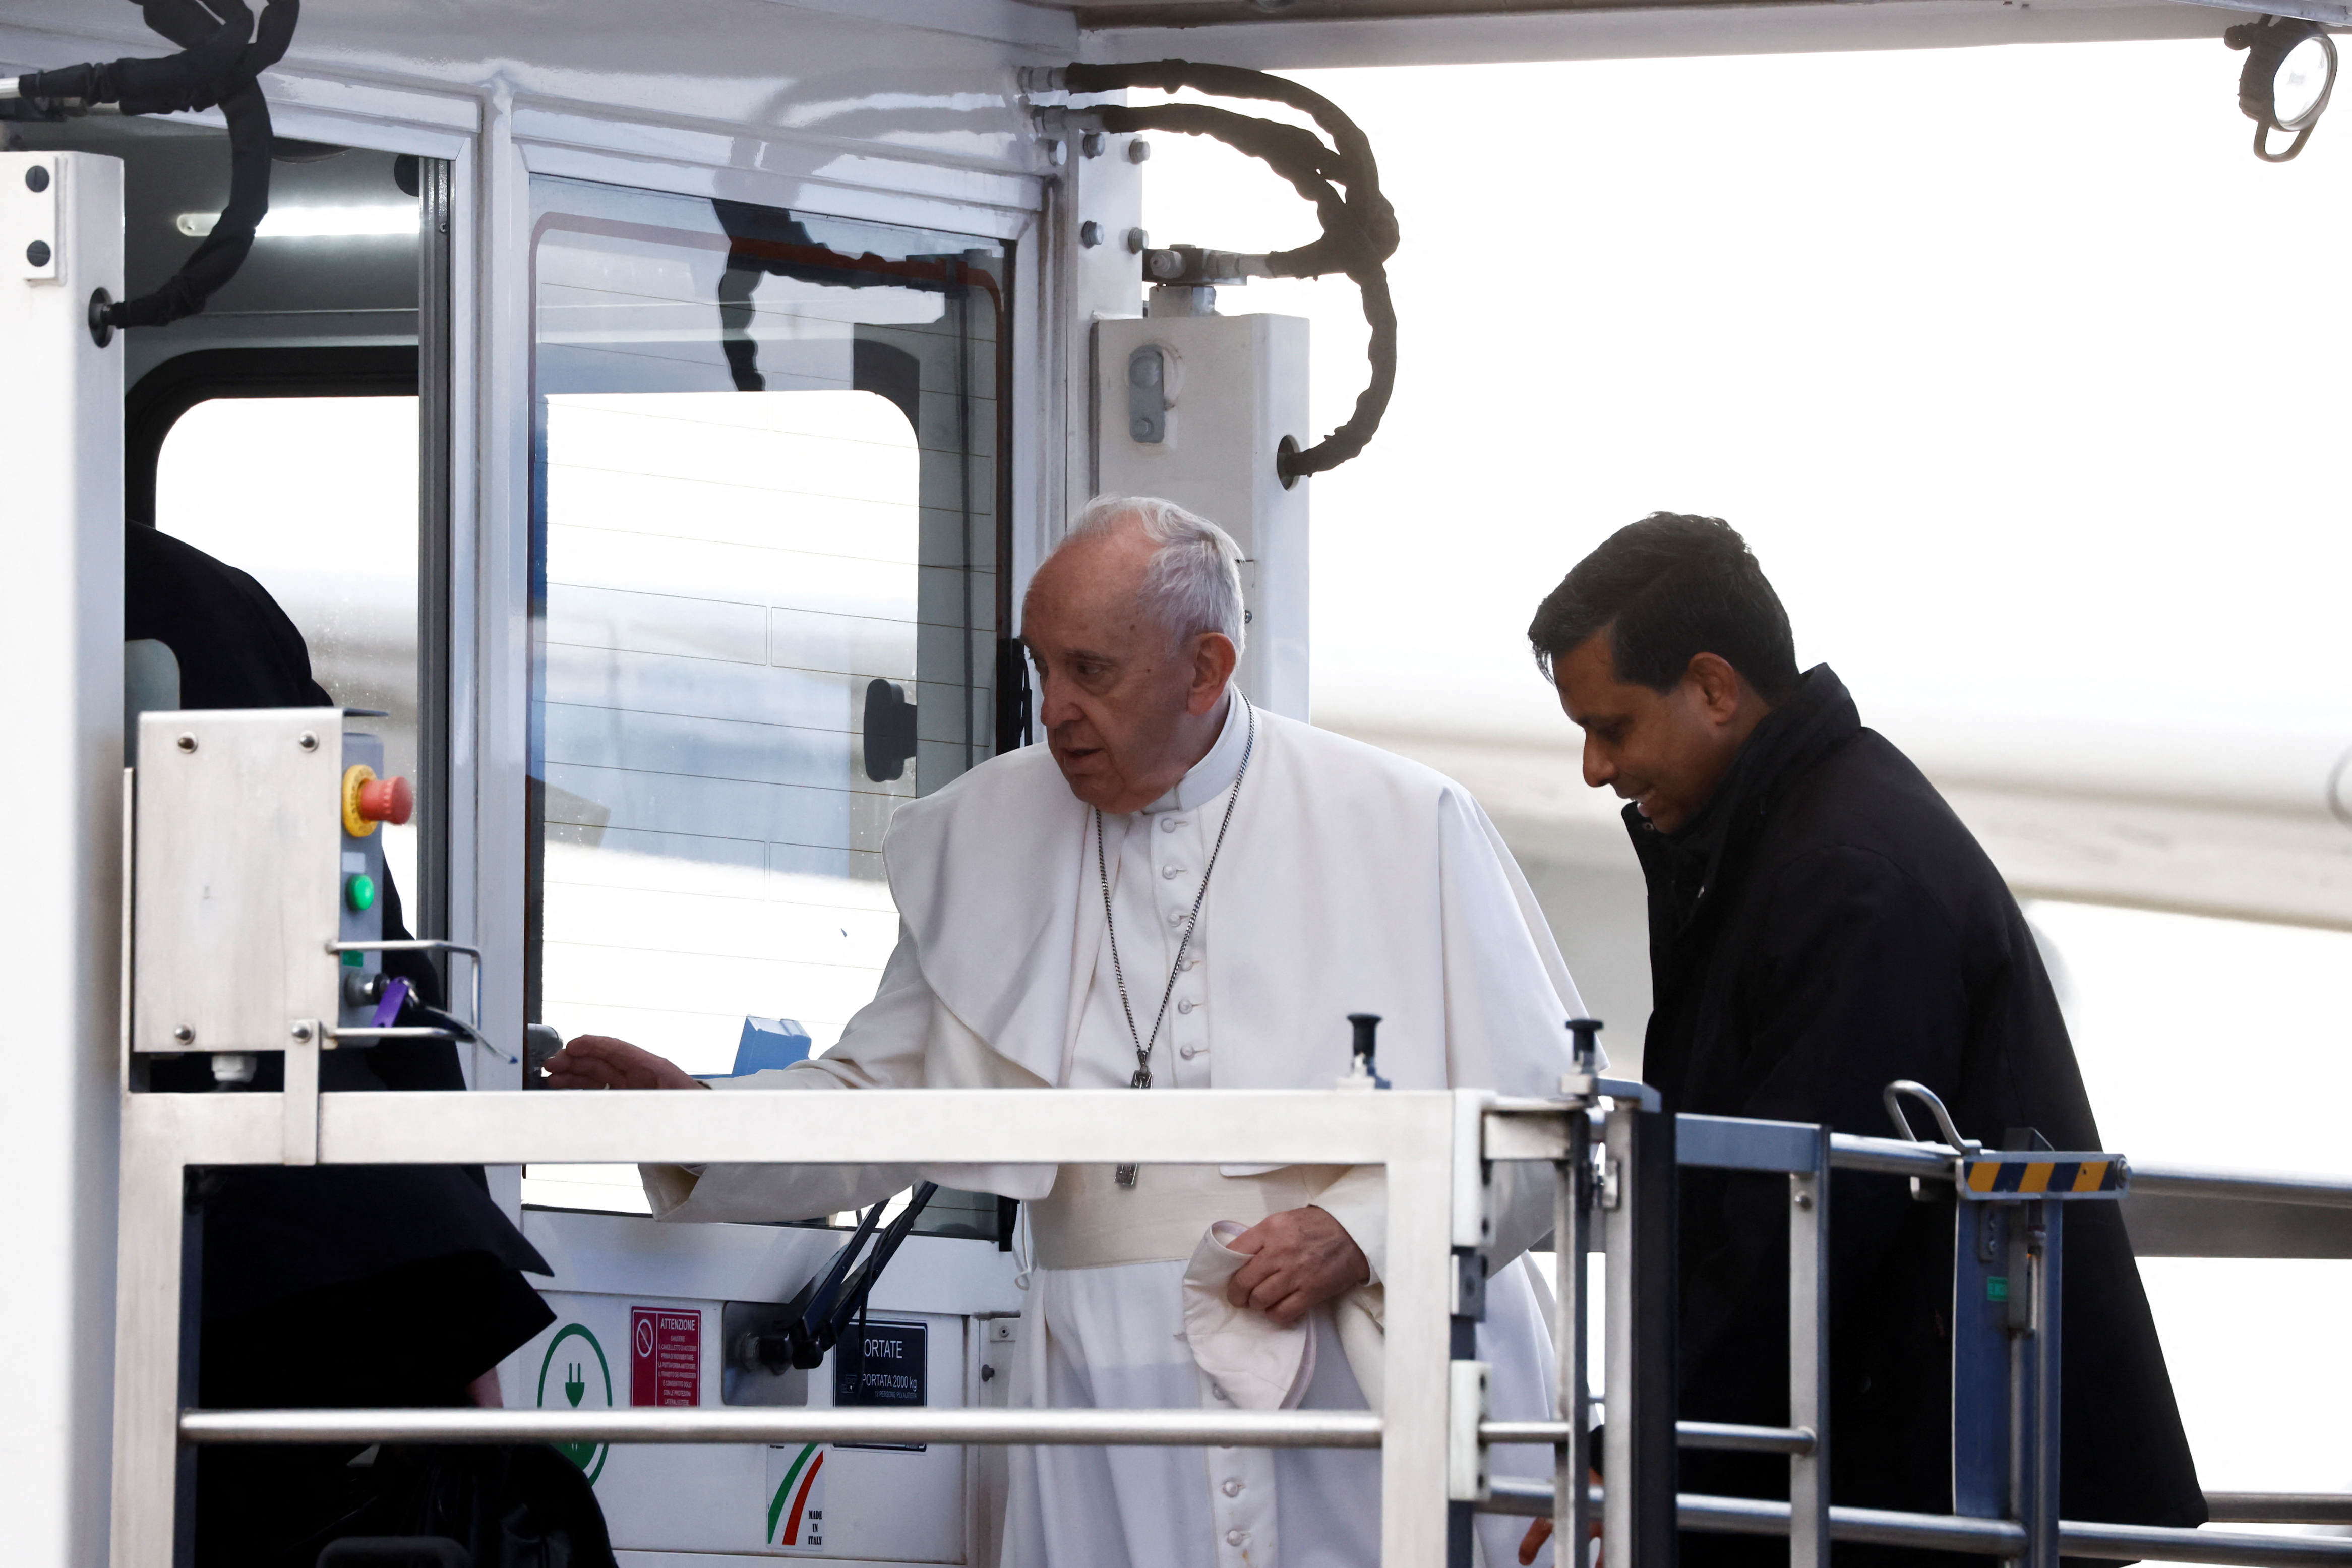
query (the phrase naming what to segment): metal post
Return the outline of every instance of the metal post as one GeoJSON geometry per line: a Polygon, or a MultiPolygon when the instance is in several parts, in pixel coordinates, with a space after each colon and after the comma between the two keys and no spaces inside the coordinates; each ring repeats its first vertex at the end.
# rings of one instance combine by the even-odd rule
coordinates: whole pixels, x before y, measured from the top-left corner
{"type": "Polygon", "coordinates": [[[1672,1568],[1677,1558],[1676,1340],[1676,1238],[1675,1124],[1672,1116],[1618,1100],[1605,1120],[1604,1230],[1607,1263],[1604,1565],[1609,1568],[1672,1568]]]}
{"type": "Polygon", "coordinates": [[[1818,1160],[1812,1172],[1790,1173],[1789,1322],[1790,1426],[1811,1432],[1813,1440],[1809,1451],[1790,1454],[1790,1568],[1828,1568],[1830,1558],[1829,1310],[1830,1132],[1824,1126],[1817,1130],[1818,1160]]]}
{"type": "Polygon", "coordinates": [[[2009,1302],[2012,1283],[2006,1272],[2011,1209],[2004,1204],[1960,1202],[1955,1204],[1951,1385],[1953,1510],[1958,1516],[1994,1519],[2007,1516],[2010,1356],[2009,1302]]]}
{"type": "Polygon", "coordinates": [[[184,1172],[175,1151],[169,1100],[211,1097],[139,1095],[127,1100],[120,1191],[114,1405],[112,1568],[172,1568],[175,1556],[175,1499],[181,1477],[177,1422],[179,1409],[184,1172]]]}
{"type": "MultiPolygon", "coordinates": [[[[417,327],[417,422],[419,496],[417,547],[418,690],[417,759],[419,813],[415,888],[407,890],[409,930],[419,938],[448,937],[449,922],[451,711],[453,552],[451,503],[453,480],[451,391],[454,165],[445,159],[419,158],[420,224],[417,327]]],[[[447,962],[436,952],[433,960],[446,995],[450,978],[447,962]]]]}
{"type": "MultiPolygon", "coordinates": [[[[186,1172],[183,1172],[180,1301],[177,1376],[181,1409],[194,1409],[201,1405],[201,1361],[204,1224],[204,1206],[186,1172]]],[[[198,1455],[194,1447],[183,1442],[178,1451],[174,1492],[173,1568],[195,1568],[195,1513],[198,1455]]]]}
{"type": "Polygon", "coordinates": [[[2034,1291],[2031,1239],[2032,1215],[2021,1206],[2008,1210],[2005,1237],[2007,1444],[2005,1516],[2027,1528],[2030,1555],[2038,1425],[2034,1420],[2037,1361],[2032,1342],[2034,1291]]]}
{"type": "Polygon", "coordinates": [[[1446,1415],[1450,1394],[1450,1341],[1452,1168],[1445,1159],[1391,1160],[1387,1170],[1388,1258],[1385,1299],[1381,1563],[1400,1568],[1417,1568],[1444,1561],[1448,1522],[1446,1415]]]}
{"type": "Polygon", "coordinates": [[[1476,1504],[1488,1487],[1486,1447],[1476,1439],[1476,1426],[1487,1416],[1489,1368],[1479,1361],[1476,1331],[1485,1315],[1486,1280],[1484,1255],[1475,1247],[1455,1246],[1452,1250],[1453,1294],[1449,1321],[1449,1459],[1459,1454],[1467,1462],[1449,1474],[1447,1557],[1449,1568],[1475,1568],[1474,1527],[1476,1504]],[[1453,1432],[1465,1426],[1466,1443],[1454,1441],[1453,1432]]]}
{"type": "Polygon", "coordinates": [[[1587,1254],[1590,1243],[1591,1124],[1590,1112],[1580,1107],[1568,1116],[1568,1157],[1555,1165],[1555,1215],[1557,1405],[1570,1429],[1569,1441],[1556,1446],[1554,1527],[1555,1563],[1570,1568],[1582,1568],[1583,1544],[1591,1530],[1591,1509],[1587,1479],[1591,1466],[1588,1359],[1587,1254]]]}
{"type": "Polygon", "coordinates": [[[86,152],[0,152],[0,342],[12,392],[0,434],[9,560],[0,580],[0,728],[9,764],[0,772],[0,866],[7,869],[0,942],[10,957],[8,1086],[0,1104],[0,1166],[8,1190],[8,1289],[0,1299],[0,1334],[11,1347],[9,1461],[0,1468],[0,1519],[6,1520],[8,1562],[32,1568],[88,1564],[105,1552],[107,1436],[118,1056],[123,673],[123,338],[116,331],[102,347],[87,324],[92,294],[123,295],[121,160],[86,152]]]}
{"type": "Polygon", "coordinates": [[[2033,1368],[2031,1417],[2032,1427],[2032,1510],[2028,1520],[2028,1568],[2059,1568],[2062,1249],[2063,1202],[2039,1202],[2031,1205],[2026,1215],[2033,1254],[2031,1357],[2033,1368]]]}

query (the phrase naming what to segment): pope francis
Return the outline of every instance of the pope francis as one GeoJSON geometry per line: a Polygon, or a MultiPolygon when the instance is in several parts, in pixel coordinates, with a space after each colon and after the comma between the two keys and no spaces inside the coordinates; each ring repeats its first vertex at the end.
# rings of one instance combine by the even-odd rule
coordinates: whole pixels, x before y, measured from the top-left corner
{"type": "MultiPolygon", "coordinates": [[[[1383,1015],[1381,1070],[1401,1089],[1477,1087],[1547,1095],[1571,1066],[1564,1022],[1582,1009],[1528,886],[1476,802],[1430,769],[1254,707],[1230,684],[1244,633],[1236,545],[1216,526],[1161,500],[1110,497],[1092,502],[1034,576],[1023,616],[1047,744],[1003,754],[896,814],[884,849],[902,934],[875,996],[821,1058],[724,1083],[728,1089],[862,1090],[929,1087],[1124,1088],[1139,1092],[1330,1087],[1349,1062],[1348,1013],[1383,1015]]],[[[1014,1405],[1363,1408],[1379,1404],[1384,1194],[1379,1168],[998,1166],[931,1169],[718,1165],[644,1169],[654,1212],[669,1221],[803,1218],[879,1201],[919,1177],[1024,1199],[1036,1248],[1008,1397],[1014,1405]]],[[[1379,1560],[1379,1455],[1370,1451],[1045,1447],[1013,1450],[1003,1559],[1006,1568],[1368,1568],[1379,1560]]],[[[1518,1256],[1550,1226],[1549,1172],[1501,1194],[1481,1355],[1494,1363],[1497,1418],[1546,1417],[1552,1364],[1535,1273],[1518,1256]]],[[[552,1087],[702,1087],[671,1064],[617,1039],[583,1035],[549,1063],[552,1087]]],[[[1495,1568],[1517,1559],[1518,1526],[1482,1518],[1478,1552],[1495,1568]]],[[[1548,1479],[1550,1450],[1500,1448],[1496,1473],[1548,1479]]]]}

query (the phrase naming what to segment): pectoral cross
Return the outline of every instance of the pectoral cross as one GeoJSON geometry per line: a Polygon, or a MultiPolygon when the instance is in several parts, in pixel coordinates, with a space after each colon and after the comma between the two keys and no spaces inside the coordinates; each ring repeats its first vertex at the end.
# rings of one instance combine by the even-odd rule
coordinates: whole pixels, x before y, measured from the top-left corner
{"type": "MultiPolygon", "coordinates": [[[[1118,1165],[1115,1172],[1115,1179],[1118,1185],[1123,1188],[1132,1189],[1137,1185],[1138,1164],[1129,1163],[1118,1165]]],[[[1148,1067],[1139,1066],[1130,1079],[1130,1089],[1148,1089],[1152,1081],[1148,1067]]]]}

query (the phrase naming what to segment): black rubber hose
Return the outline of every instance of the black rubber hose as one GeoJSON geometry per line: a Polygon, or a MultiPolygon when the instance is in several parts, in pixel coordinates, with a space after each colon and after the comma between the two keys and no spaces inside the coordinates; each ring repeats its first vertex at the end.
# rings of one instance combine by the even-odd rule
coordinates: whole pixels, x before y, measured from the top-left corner
{"type": "Polygon", "coordinates": [[[151,28],[182,47],[179,54],[161,58],[132,58],[69,67],[25,78],[20,89],[27,97],[119,103],[126,115],[221,109],[226,121],[231,157],[230,197],[213,231],[161,288],[144,296],[110,304],[100,312],[106,326],[158,326],[199,312],[212,295],[237,273],[250,250],[257,226],[268,209],[272,123],[256,78],[284,57],[299,17],[299,0],[268,0],[258,24],[241,0],[145,0],[142,14],[151,28]]]}
{"type": "Polygon", "coordinates": [[[109,324],[118,327],[159,326],[201,312],[210,297],[237,274],[254,244],[257,227],[268,208],[270,119],[267,103],[257,85],[248,83],[222,100],[219,106],[227,121],[231,151],[231,195],[214,229],[165,283],[152,292],[111,305],[105,313],[109,324]]]}
{"type": "Polygon", "coordinates": [[[1152,129],[1211,136],[1265,163],[1317,207],[1323,233],[1308,245],[1266,258],[1276,276],[1310,277],[1340,271],[1359,286],[1370,333],[1367,350],[1370,376],[1349,419],[1311,447],[1279,454],[1276,469],[1286,484],[1304,475],[1326,471],[1360,454],[1377,430],[1393,393],[1397,324],[1384,268],[1400,239],[1393,208],[1380,190],[1377,165],[1368,140],[1349,117],[1323,96],[1286,79],[1240,68],[1166,60],[1131,65],[1071,65],[1064,70],[1064,86],[1075,95],[1146,87],[1171,92],[1185,88],[1211,94],[1279,102],[1308,114],[1332,139],[1331,146],[1298,127],[1204,105],[1106,106],[1099,110],[1106,129],[1123,132],[1152,129]]]}

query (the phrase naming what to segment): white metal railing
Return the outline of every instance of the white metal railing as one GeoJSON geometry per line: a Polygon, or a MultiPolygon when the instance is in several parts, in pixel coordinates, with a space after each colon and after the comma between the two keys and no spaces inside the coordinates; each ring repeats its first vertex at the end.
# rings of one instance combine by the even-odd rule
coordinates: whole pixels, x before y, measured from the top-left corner
{"type": "Polygon", "coordinates": [[[127,1095],[123,1104],[112,1553],[115,1568],[171,1568],[181,1456],[187,1442],[417,1438],[511,1442],[539,1414],[488,1411],[184,1413],[180,1363],[184,1173],[193,1166],[284,1164],[699,1163],[1078,1163],[1379,1164],[1388,1169],[1385,1409],[1374,1413],[1269,1413],[878,1410],[792,1413],[640,1409],[573,1417],[615,1423],[612,1437],[631,1441],[751,1441],[752,1426],[897,1440],[1120,1442],[1378,1445],[1382,1452],[1382,1553],[1391,1564],[1443,1562],[1448,1531],[1449,1321],[1459,1276],[1453,1252],[1481,1242],[1480,1114],[1494,1097],[1474,1092],[1214,1092],[1156,1095],[1081,1090],[923,1090],[825,1095],[545,1092],[127,1095]]]}
{"type": "MultiPolygon", "coordinates": [[[[1654,1094],[1637,1085],[1572,1078],[1562,1099],[1511,1101],[1484,1091],[1216,1091],[1147,1096],[1115,1090],[923,1090],[827,1095],[502,1092],[318,1095],[289,1061],[293,1094],[128,1094],[123,1102],[113,1530],[115,1568],[170,1568],[190,1444],[350,1441],[746,1443],[819,1439],[955,1443],[1380,1447],[1383,1563],[1466,1562],[1471,1511],[1551,1515],[1562,1541],[1604,1517],[1606,1568],[1633,1568],[1644,1543],[1682,1528],[1789,1536],[1792,1568],[1825,1568],[1832,1540],[1924,1546],[2054,1564],[2056,1555],[2352,1568],[2352,1542],[2076,1522],[2012,1506],[2007,1517],[1932,1516],[1829,1505],[1825,1247],[1831,1169],[1951,1183],[1960,1152],[1945,1146],[1830,1134],[1821,1127],[1659,1115],[1654,1094]],[[1377,1163],[1388,1171],[1385,1397],[1381,1412],[1303,1411],[638,1408],[604,1411],[203,1411],[184,1409],[182,1247],[186,1171],[215,1165],[595,1163],[1377,1163]],[[1669,1215],[1677,1163],[1786,1174],[1790,1190],[1790,1421],[1776,1427],[1674,1422],[1672,1365],[1640,1325],[1673,1310],[1669,1215]],[[1488,1421],[1468,1330],[1484,1308],[1476,1250],[1491,1234],[1491,1162],[1549,1163],[1555,1174],[1559,1420],[1488,1421]],[[1673,1455],[1677,1446],[1784,1454],[1790,1463],[1790,1502],[1675,1494],[1673,1455]],[[1596,1224],[1608,1258],[1606,1489],[1582,1485],[1591,1460],[1584,1347],[1586,1252],[1596,1224]],[[1494,1443],[1550,1443],[1558,1461],[1551,1487],[1488,1479],[1485,1454],[1494,1443]]],[[[2167,1171],[2157,1177],[2168,1194],[2352,1206],[2352,1184],[2167,1171]]],[[[2342,1518],[2347,1499],[2252,1495],[2222,1518],[2342,1518]]],[[[2055,1267],[2034,1271],[2037,1311],[2054,1312],[2055,1267]]]]}

